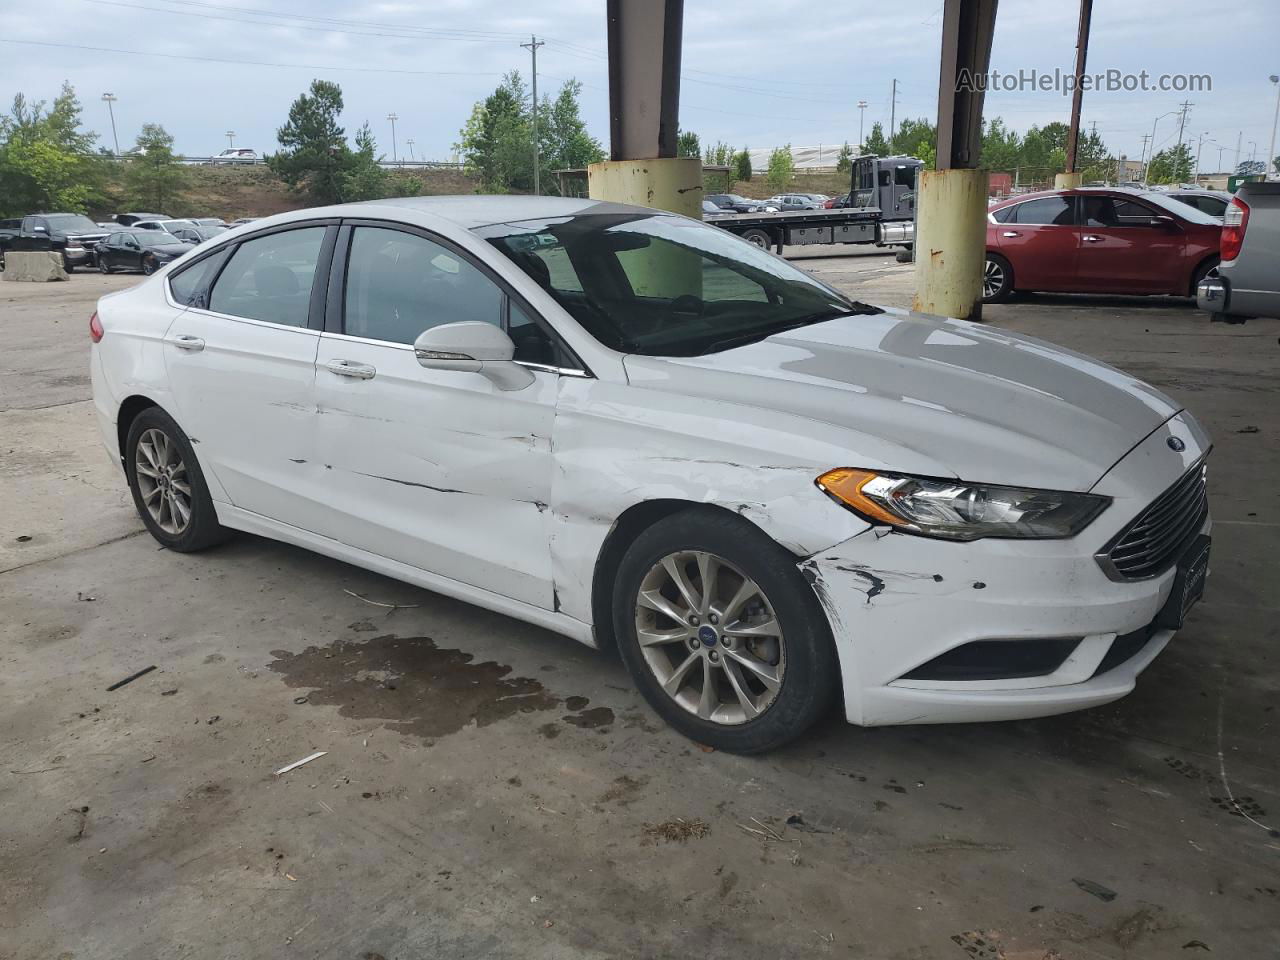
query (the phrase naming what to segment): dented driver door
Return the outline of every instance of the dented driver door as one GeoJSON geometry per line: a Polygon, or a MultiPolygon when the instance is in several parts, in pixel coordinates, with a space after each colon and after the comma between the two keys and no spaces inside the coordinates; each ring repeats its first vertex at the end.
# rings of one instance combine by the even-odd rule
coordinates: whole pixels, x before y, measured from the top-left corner
{"type": "Polygon", "coordinates": [[[500,324],[506,306],[503,291],[461,252],[416,232],[381,226],[346,227],[335,262],[348,244],[346,286],[330,284],[331,301],[340,296],[344,332],[324,332],[316,359],[317,449],[327,502],[316,505],[316,532],[357,548],[549,610],[553,603],[547,511],[552,477],[551,437],[559,379],[553,373],[535,371],[532,384],[518,390],[503,390],[481,374],[424,369],[417,361],[411,343],[425,328],[473,319],[500,324]]]}

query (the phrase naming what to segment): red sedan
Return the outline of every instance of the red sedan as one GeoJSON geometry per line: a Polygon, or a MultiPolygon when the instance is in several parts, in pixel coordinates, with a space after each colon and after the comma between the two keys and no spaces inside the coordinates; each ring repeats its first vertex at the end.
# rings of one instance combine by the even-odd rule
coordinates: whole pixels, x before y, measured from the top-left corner
{"type": "Polygon", "coordinates": [[[1218,264],[1221,222],[1159,193],[1118,188],[1089,188],[1022,195],[1004,200],[989,209],[983,291],[983,302],[1000,301],[1019,291],[1194,296],[1198,282],[1218,264]]]}

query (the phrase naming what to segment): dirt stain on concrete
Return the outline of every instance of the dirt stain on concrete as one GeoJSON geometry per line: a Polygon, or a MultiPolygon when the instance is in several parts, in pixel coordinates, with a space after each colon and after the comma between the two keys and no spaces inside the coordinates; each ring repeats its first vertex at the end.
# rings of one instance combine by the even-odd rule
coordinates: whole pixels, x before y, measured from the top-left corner
{"type": "Polygon", "coordinates": [[[473,655],[459,650],[439,648],[429,636],[403,637],[389,634],[362,640],[340,640],[327,647],[310,646],[299,653],[272,651],[277,658],[267,665],[291,687],[309,689],[307,704],[337,706],[344,718],[384,720],[387,729],[429,740],[451,734],[472,724],[482,727],[517,714],[553,709],[561,703],[535,679],[510,676],[512,667],[491,661],[473,662],[473,655]]]}

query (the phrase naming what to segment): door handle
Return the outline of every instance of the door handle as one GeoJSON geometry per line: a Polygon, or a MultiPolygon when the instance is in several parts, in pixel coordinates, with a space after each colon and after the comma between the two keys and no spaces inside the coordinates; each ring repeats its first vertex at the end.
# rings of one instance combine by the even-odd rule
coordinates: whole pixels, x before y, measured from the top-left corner
{"type": "Polygon", "coordinates": [[[356,379],[366,380],[374,378],[377,369],[372,365],[348,360],[337,359],[328,362],[326,366],[329,371],[336,375],[356,379]]]}
{"type": "Polygon", "coordinates": [[[1105,239],[1103,237],[1095,235],[1084,235],[1083,240],[1087,242],[1094,243],[1103,241],[1105,239]]]}
{"type": "Polygon", "coordinates": [[[1017,231],[1006,231],[1001,234],[1001,236],[1007,238],[1011,238],[1016,237],[1020,235],[1017,231]]]}
{"type": "Polygon", "coordinates": [[[179,349],[190,352],[198,352],[203,350],[205,346],[205,341],[201,338],[189,335],[180,334],[172,337],[168,341],[179,349]]]}

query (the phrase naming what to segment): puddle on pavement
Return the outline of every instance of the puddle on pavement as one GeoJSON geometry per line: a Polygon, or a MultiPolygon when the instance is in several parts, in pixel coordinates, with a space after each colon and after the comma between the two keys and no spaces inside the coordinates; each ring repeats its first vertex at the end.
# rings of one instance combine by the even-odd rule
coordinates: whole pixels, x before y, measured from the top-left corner
{"type": "Polygon", "coordinates": [[[344,718],[384,720],[390,730],[431,740],[455,732],[473,723],[482,727],[513,715],[557,708],[562,700],[548,693],[537,679],[510,676],[512,668],[492,661],[474,662],[473,655],[454,649],[441,649],[428,637],[401,637],[391,634],[353,641],[340,640],[327,647],[311,646],[296,654],[282,650],[272,651],[277,659],[267,665],[291,687],[309,689],[306,703],[337,706],[344,718]]]}

